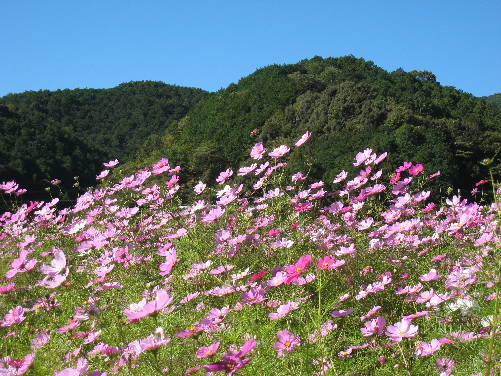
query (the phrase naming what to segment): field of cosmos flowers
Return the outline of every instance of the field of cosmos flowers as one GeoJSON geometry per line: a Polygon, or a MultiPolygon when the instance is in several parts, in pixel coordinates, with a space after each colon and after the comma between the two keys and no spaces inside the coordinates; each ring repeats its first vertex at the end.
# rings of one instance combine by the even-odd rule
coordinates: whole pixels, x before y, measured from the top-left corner
{"type": "MultiPolygon", "coordinates": [[[[103,185],[80,196],[72,207],[60,208],[57,200],[19,204],[16,210],[0,214],[0,375],[283,375],[499,375],[499,207],[494,203],[455,195],[434,199],[426,184],[441,173],[406,161],[395,170],[385,171],[386,153],[378,154],[368,148],[354,156],[355,175],[341,171],[333,182],[308,182],[305,171],[288,176],[283,172],[290,149],[286,144],[270,150],[258,142],[249,153],[254,163],[234,171],[228,168],[218,176],[215,189],[201,182],[192,187],[195,201],[181,204],[179,170],[163,159],[114,184],[106,181],[119,161],[109,161],[98,177],[103,185]],[[165,177],[162,185],[148,183],[154,175],[165,177]]],[[[0,186],[5,201],[24,193],[15,182],[3,182],[0,186]]],[[[483,188],[493,190],[495,200],[501,193],[492,181],[478,181],[473,193],[483,188]]],[[[308,131],[292,148],[301,147],[312,136],[308,131]]]]}

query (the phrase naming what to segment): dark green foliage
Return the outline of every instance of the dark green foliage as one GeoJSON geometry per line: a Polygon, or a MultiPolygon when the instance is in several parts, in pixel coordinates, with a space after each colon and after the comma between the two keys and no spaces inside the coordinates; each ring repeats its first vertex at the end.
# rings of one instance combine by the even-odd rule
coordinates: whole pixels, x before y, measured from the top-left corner
{"type": "Polygon", "coordinates": [[[489,96],[483,97],[481,98],[488,102],[493,104],[499,107],[501,107],[501,93],[497,93],[489,96]]]}
{"type": "Polygon", "coordinates": [[[470,189],[474,182],[486,177],[486,172],[479,163],[482,159],[494,156],[501,147],[501,111],[480,99],[450,87],[441,86],[433,73],[425,71],[404,72],[400,69],[390,73],[365,60],[348,56],[340,58],[326,58],[316,57],[291,65],[265,67],[225,89],[209,95],[192,108],[185,118],[171,124],[157,143],[158,148],[143,155],[134,164],[139,167],[142,161],[151,162],[163,156],[170,157],[175,163],[187,167],[182,178],[194,182],[202,178],[211,183],[220,171],[228,167],[235,167],[249,159],[249,150],[254,143],[260,141],[270,148],[285,143],[292,145],[307,129],[313,133],[313,139],[302,148],[292,151],[287,172],[309,171],[312,178],[330,181],[342,169],[351,170],[354,153],[369,147],[379,152],[390,152],[389,162],[393,165],[404,160],[425,165],[428,175],[440,169],[443,175],[433,184],[441,186],[470,189]],[[257,136],[249,135],[254,128],[258,130],[257,136]]]}
{"type": "Polygon", "coordinates": [[[0,99],[0,181],[13,179],[28,189],[30,199],[47,198],[45,190],[51,179],[58,178],[62,180],[63,191],[68,192],[73,191],[74,176],[78,175],[81,188],[96,184],[95,177],[103,167],[102,162],[117,158],[122,162],[129,160],[146,141],[163,132],[169,123],[184,116],[193,105],[207,94],[202,90],[169,85],[159,82],[146,81],[125,83],[111,89],[85,89],[29,92],[8,95],[0,99]]]}
{"type": "Polygon", "coordinates": [[[189,186],[200,180],[213,184],[220,170],[250,162],[249,151],[254,142],[262,142],[270,149],[284,143],[291,146],[307,129],[313,133],[313,139],[300,149],[292,148],[287,173],[299,171],[309,172],[312,179],[323,179],[328,183],[342,169],[351,170],[354,154],[370,146],[377,152],[388,151],[391,167],[404,160],[425,165],[427,175],[441,169],[442,176],[433,183],[443,188],[451,187],[469,190],[474,182],[486,177],[486,171],[479,161],[494,157],[501,148],[501,110],[485,101],[450,87],[441,86],[434,74],[426,71],[406,72],[400,69],[390,73],[365,60],[348,56],[339,58],[316,57],[291,65],[274,65],[263,68],[224,89],[208,94],[200,90],[177,87],[155,82],[130,82],[108,90],[74,90],[30,92],[0,98],[0,181],[14,179],[33,191],[41,192],[51,178],[62,178],[66,191],[72,187],[74,175],[79,175],[81,187],[92,185],[103,161],[116,158],[125,163],[119,169],[127,175],[164,157],[183,167],[182,178],[189,186]]]}

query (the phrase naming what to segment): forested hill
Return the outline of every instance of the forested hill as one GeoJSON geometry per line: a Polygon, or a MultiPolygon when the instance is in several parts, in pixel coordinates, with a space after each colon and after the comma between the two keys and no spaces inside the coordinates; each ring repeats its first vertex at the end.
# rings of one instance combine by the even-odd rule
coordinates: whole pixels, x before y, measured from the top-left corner
{"type": "Polygon", "coordinates": [[[501,108],[501,93],[497,93],[490,95],[491,96],[482,97],[484,100],[490,103],[492,103],[501,108]]]}
{"type": "Polygon", "coordinates": [[[194,104],[208,94],[203,90],[169,85],[159,82],[143,81],[125,83],[111,89],[86,89],[28,92],[13,94],[0,98],[0,181],[14,179],[29,191],[28,198],[48,197],[42,190],[50,185],[49,180],[56,178],[61,179],[63,190],[67,191],[75,182],[73,176],[79,176],[80,186],[84,187],[96,184],[95,176],[103,167],[102,162],[117,158],[123,162],[127,161],[148,138],[163,132],[171,121],[182,118],[194,104]]]}
{"type": "Polygon", "coordinates": [[[62,180],[63,191],[71,190],[77,175],[82,188],[95,184],[103,161],[118,158],[122,163],[122,174],[129,174],[164,157],[171,159],[172,164],[183,166],[181,178],[189,184],[202,180],[211,184],[221,170],[249,162],[249,150],[254,143],[261,142],[269,149],[284,143],[291,145],[307,130],[313,133],[312,140],[304,148],[292,150],[287,173],[299,171],[309,172],[311,178],[330,183],[340,170],[351,170],[354,153],[369,147],[380,153],[386,151],[391,153],[387,163],[394,165],[402,161],[425,164],[427,174],[440,170],[442,174],[435,184],[447,187],[470,189],[474,182],[487,177],[487,171],[479,162],[494,156],[501,148],[501,109],[486,101],[450,87],[441,86],[432,72],[399,70],[388,72],[365,60],[347,56],[339,58],[313,58],[289,65],[273,65],[263,68],[233,84],[214,93],[168,85],[158,82],[129,82],[110,89],[86,89],[30,92],[8,95],[0,99],[0,182],[14,179],[33,193],[26,198],[47,198],[43,191],[55,177],[62,180]]]}
{"type": "Polygon", "coordinates": [[[260,141],[270,148],[285,143],[290,145],[306,131],[312,131],[313,137],[306,149],[293,149],[289,164],[289,172],[309,170],[312,177],[330,182],[341,169],[349,170],[355,153],[368,147],[380,152],[390,152],[390,164],[405,161],[425,164],[428,174],[440,170],[442,174],[438,181],[443,187],[470,188],[474,182],[486,177],[487,171],[479,162],[485,158],[494,156],[501,147],[501,110],[483,100],[450,87],[441,86],[432,73],[425,71],[406,72],[399,70],[390,73],[365,60],[348,56],[339,58],[314,58],[291,65],[274,65],[263,68],[224,89],[209,95],[193,107],[185,117],[169,126],[162,136],[150,140],[134,163],[129,165],[130,171],[165,156],[173,159],[173,163],[187,167],[182,178],[196,182],[199,178],[211,182],[223,168],[239,166],[240,162],[249,161],[249,150],[253,144],[260,141]]]}

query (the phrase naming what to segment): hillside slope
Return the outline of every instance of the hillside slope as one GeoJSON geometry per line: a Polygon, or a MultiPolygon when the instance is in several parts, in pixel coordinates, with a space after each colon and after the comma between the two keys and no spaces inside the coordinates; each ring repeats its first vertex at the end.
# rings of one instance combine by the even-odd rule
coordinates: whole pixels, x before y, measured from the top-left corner
{"type": "Polygon", "coordinates": [[[236,166],[249,159],[247,150],[258,141],[271,148],[284,143],[291,144],[308,129],[314,136],[306,151],[293,151],[289,163],[289,172],[309,171],[312,178],[330,181],[342,169],[351,169],[354,152],[370,147],[379,152],[389,151],[391,164],[403,160],[425,164],[429,174],[441,169],[442,175],[437,183],[445,187],[470,188],[473,182],[486,177],[486,169],[478,163],[485,158],[493,156],[501,147],[501,110],[480,99],[450,87],[441,86],[431,72],[421,71],[405,72],[400,69],[390,73],[365,60],[349,56],[338,58],[325,58],[317,57],[291,65],[274,65],[263,68],[224,89],[209,95],[194,106],[184,118],[170,125],[162,136],[151,138],[138,154],[138,158],[127,166],[129,171],[166,156],[185,168],[183,179],[194,182],[201,177],[211,183],[222,169],[236,166]]]}
{"type": "Polygon", "coordinates": [[[73,176],[79,176],[80,186],[85,187],[96,184],[95,176],[102,168],[101,162],[116,158],[123,162],[131,158],[148,137],[162,132],[170,122],[182,118],[192,106],[207,94],[204,90],[168,85],[160,82],[144,81],[125,83],[111,89],[85,89],[29,92],[8,95],[0,99],[0,180],[14,179],[23,186],[29,189],[29,198],[45,197],[43,189],[49,186],[49,180],[56,178],[61,179],[64,192],[72,188],[73,176]]]}
{"type": "Polygon", "coordinates": [[[481,98],[488,102],[493,104],[501,108],[501,93],[496,93],[489,96],[483,97],[481,98]]]}

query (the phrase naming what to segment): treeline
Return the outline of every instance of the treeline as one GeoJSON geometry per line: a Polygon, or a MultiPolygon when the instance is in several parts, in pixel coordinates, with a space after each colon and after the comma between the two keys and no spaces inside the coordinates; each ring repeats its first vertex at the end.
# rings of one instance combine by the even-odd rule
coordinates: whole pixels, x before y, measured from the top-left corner
{"type": "Polygon", "coordinates": [[[349,56],[338,58],[325,58],[317,57],[291,65],[274,65],[263,68],[224,89],[209,95],[194,106],[183,119],[170,124],[163,134],[150,138],[146,146],[141,149],[137,159],[128,165],[130,171],[166,156],[181,166],[186,166],[183,177],[194,184],[200,179],[213,182],[218,173],[224,168],[235,167],[249,159],[248,151],[256,141],[272,147],[285,143],[290,145],[307,130],[314,134],[307,148],[293,151],[287,172],[309,171],[312,178],[331,182],[340,169],[351,170],[354,152],[370,147],[379,152],[389,151],[391,165],[403,160],[425,164],[428,174],[440,170],[442,174],[436,181],[437,188],[470,189],[474,182],[486,177],[488,171],[479,163],[485,158],[493,157],[501,148],[501,110],[495,106],[454,88],[440,85],[433,73],[425,71],[406,72],[400,69],[390,73],[365,60],[349,56]]]}
{"type": "Polygon", "coordinates": [[[103,167],[102,162],[117,158],[122,162],[129,160],[148,137],[162,133],[172,121],[182,118],[194,104],[207,95],[204,90],[168,85],[160,82],[145,81],[125,83],[111,89],[86,89],[27,92],[19,94],[11,94],[0,98],[0,182],[13,179],[29,190],[27,197],[31,199],[48,198],[45,188],[51,187],[50,180],[58,178],[62,181],[61,187],[67,198],[71,198],[75,190],[75,182],[83,189],[96,183],[95,177],[103,167]],[[73,177],[79,176],[78,183],[73,177]]]}
{"type": "Polygon", "coordinates": [[[486,168],[479,163],[484,159],[494,157],[501,148],[501,110],[496,105],[451,87],[441,86],[432,72],[399,70],[388,72],[365,60],[348,56],[339,58],[316,57],[289,65],[272,65],[261,69],[224,89],[211,93],[196,89],[177,87],[158,82],[133,82],[102,90],[87,89],[31,92],[0,97],[0,181],[14,179],[32,192],[29,198],[47,198],[44,191],[50,179],[61,178],[64,193],[74,190],[74,176],[79,176],[80,188],[94,185],[103,161],[119,158],[123,176],[167,156],[173,165],[182,165],[181,178],[186,182],[195,184],[199,179],[212,184],[221,170],[251,161],[248,153],[253,143],[260,142],[271,148],[284,143],[291,145],[306,131],[313,132],[313,139],[303,148],[292,151],[287,172],[307,171],[312,179],[321,179],[329,183],[340,170],[351,170],[354,153],[369,147],[378,152],[390,152],[389,163],[393,165],[404,160],[425,165],[427,174],[440,170],[442,174],[434,183],[436,193],[442,188],[470,189],[473,183],[487,177],[486,168]]]}
{"type": "Polygon", "coordinates": [[[494,104],[499,107],[501,108],[501,93],[497,93],[489,96],[483,97],[481,98],[488,102],[494,104]]]}

